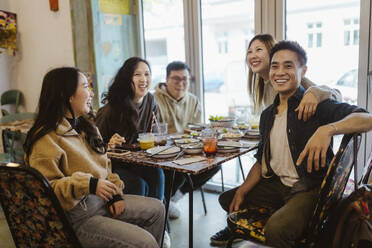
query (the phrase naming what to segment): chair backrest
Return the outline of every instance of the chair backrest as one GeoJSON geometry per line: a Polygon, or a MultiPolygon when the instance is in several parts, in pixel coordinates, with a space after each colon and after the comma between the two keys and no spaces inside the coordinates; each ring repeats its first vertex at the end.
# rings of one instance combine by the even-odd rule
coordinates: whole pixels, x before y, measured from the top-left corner
{"type": "Polygon", "coordinates": [[[15,130],[5,129],[6,130],[2,130],[2,139],[3,143],[4,153],[9,154],[10,158],[10,162],[23,163],[24,161],[24,154],[23,145],[25,141],[26,137],[26,134],[20,131],[15,130]]]}
{"type": "Polygon", "coordinates": [[[372,151],[371,153],[364,169],[360,183],[361,184],[367,184],[372,183],[372,179],[371,181],[372,173],[371,175],[372,169],[372,151]]]}
{"type": "MultiPolygon", "coordinates": [[[[15,113],[18,113],[18,108],[21,101],[21,99],[22,93],[18,90],[7,90],[9,91],[5,91],[1,96],[1,105],[14,104],[15,106],[15,113]]],[[[8,114],[6,110],[4,110],[3,113],[8,114]]]]}
{"type": "Polygon", "coordinates": [[[66,215],[52,189],[48,181],[36,170],[27,166],[9,167],[4,165],[0,167],[0,201],[15,243],[17,247],[75,247],[82,247],[77,238],[66,215]]]}
{"type": "Polygon", "coordinates": [[[338,200],[342,197],[344,191],[349,177],[354,164],[354,152],[358,150],[360,145],[361,138],[361,134],[348,134],[343,137],[338,151],[331,161],[326,175],[322,182],[318,198],[309,227],[306,240],[306,243],[316,242],[321,232],[325,229],[330,211],[336,205],[338,200]],[[357,149],[354,151],[354,145],[357,149]]]}

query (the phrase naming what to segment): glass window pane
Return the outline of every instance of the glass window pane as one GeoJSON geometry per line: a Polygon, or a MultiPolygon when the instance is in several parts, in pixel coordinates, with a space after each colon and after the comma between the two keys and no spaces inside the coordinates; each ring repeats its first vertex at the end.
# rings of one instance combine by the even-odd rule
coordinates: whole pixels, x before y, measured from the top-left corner
{"type": "MultiPolygon", "coordinates": [[[[247,121],[249,107],[250,105],[247,87],[247,77],[248,71],[245,65],[245,61],[246,49],[249,42],[254,35],[254,0],[201,0],[202,36],[202,45],[204,89],[204,96],[205,118],[207,122],[210,115],[227,116],[235,116],[238,121],[247,121]]],[[[224,170],[224,182],[236,184],[241,179],[234,169],[236,167],[227,165],[224,170]]],[[[214,179],[220,181],[221,177],[218,173],[214,179]]],[[[231,161],[234,165],[237,161],[231,161]]]]}
{"type": "MultiPolygon", "coordinates": [[[[317,48],[307,49],[308,61],[308,68],[305,76],[318,85],[327,85],[333,88],[337,88],[341,91],[345,101],[356,104],[357,100],[357,86],[356,82],[349,83],[345,86],[340,83],[341,78],[346,78],[349,74],[352,75],[357,72],[359,56],[359,38],[360,0],[340,0],[336,1],[332,0],[286,0],[286,21],[288,28],[286,31],[286,38],[290,40],[296,40],[305,48],[310,47],[310,32],[317,34],[314,41],[317,48]],[[316,28],[308,29],[308,23],[317,23],[316,28]],[[341,54],[344,59],[339,59],[341,54]]],[[[353,77],[356,81],[358,77],[353,77]]]]}
{"type": "Polygon", "coordinates": [[[152,73],[152,88],[159,82],[164,82],[166,75],[166,67],[169,62],[176,60],[185,61],[184,21],[183,14],[183,1],[161,0],[154,1],[150,0],[143,0],[144,37],[145,39],[145,56],[151,65],[152,73]]]}

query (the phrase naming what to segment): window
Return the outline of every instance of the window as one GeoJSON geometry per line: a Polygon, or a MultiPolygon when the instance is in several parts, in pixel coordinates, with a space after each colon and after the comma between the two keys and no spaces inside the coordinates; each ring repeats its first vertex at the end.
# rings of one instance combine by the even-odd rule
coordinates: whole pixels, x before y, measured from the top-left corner
{"type": "Polygon", "coordinates": [[[318,85],[327,85],[332,88],[338,88],[347,101],[356,101],[356,94],[350,95],[351,90],[336,83],[346,73],[353,70],[357,71],[359,58],[359,40],[358,36],[359,30],[360,0],[354,0],[351,1],[343,0],[336,1],[332,0],[286,0],[286,21],[288,28],[285,32],[287,39],[298,41],[304,48],[308,48],[307,52],[308,58],[306,77],[318,85]],[[345,18],[345,16],[354,16],[351,18],[345,18]],[[305,32],[303,27],[306,27],[305,32]]]}
{"type": "Polygon", "coordinates": [[[221,54],[227,54],[228,52],[228,37],[227,32],[222,32],[224,33],[217,33],[217,41],[218,53],[221,54]]]}
{"type": "Polygon", "coordinates": [[[318,48],[322,46],[322,33],[321,31],[322,27],[322,23],[320,22],[316,23],[309,23],[307,24],[308,34],[308,48],[318,47],[316,48],[318,48]]]}
{"type": "Polygon", "coordinates": [[[344,19],[344,46],[359,45],[359,19],[357,18],[347,18],[349,19],[344,19]]]}
{"type": "MultiPolygon", "coordinates": [[[[246,48],[250,40],[254,35],[254,0],[201,0],[202,44],[203,78],[205,119],[207,123],[210,115],[227,116],[234,116],[238,122],[247,122],[250,105],[247,87],[247,71],[245,65],[246,48]]],[[[235,185],[242,181],[241,175],[238,166],[234,166],[238,162],[234,160],[229,162],[224,171],[224,180],[225,184],[235,185]]],[[[248,166],[252,165],[247,156],[243,156],[243,165],[248,166]]],[[[211,181],[218,184],[221,180],[221,175],[218,173],[211,181]]],[[[247,167],[244,171],[248,171],[247,167]]]]}
{"type": "Polygon", "coordinates": [[[144,40],[145,38],[145,58],[150,62],[152,73],[152,88],[159,82],[164,82],[166,75],[166,67],[168,63],[176,60],[185,61],[185,51],[183,9],[183,1],[163,0],[152,1],[150,0],[143,0],[144,40]]]}

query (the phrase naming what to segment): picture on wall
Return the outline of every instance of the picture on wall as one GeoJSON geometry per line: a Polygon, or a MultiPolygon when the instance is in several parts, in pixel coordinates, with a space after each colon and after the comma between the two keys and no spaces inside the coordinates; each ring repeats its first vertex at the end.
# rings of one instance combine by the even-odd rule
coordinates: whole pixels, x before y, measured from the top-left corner
{"type": "MultiPolygon", "coordinates": [[[[9,53],[14,54],[17,48],[17,43],[16,36],[17,32],[16,29],[17,29],[16,24],[16,14],[14,13],[9,12],[0,10],[0,48],[4,49],[9,53]]],[[[1,49],[0,52],[1,54],[1,49]]]]}

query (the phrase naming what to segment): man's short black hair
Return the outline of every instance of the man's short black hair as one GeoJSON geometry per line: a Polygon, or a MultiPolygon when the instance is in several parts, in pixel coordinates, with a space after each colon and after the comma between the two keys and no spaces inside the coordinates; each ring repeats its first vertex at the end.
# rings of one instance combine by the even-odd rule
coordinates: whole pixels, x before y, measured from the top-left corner
{"type": "Polygon", "coordinates": [[[191,71],[189,66],[183,62],[179,61],[172,61],[174,62],[169,63],[166,68],[166,77],[168,78],[169,74],[170,76],[171,71],[183,70],[187,70],[191,75],[191,71]]]}
{"type": "Polygon", "coordinates": [[[288,50],[292,51],[296,53],[300,62],[301,66],[305,66],[307,62],[307,58],[306,51],[295,41],[293,41],[283,40],[274,45],[275,46],[271,49],[270,56],[270,64],[275,53],[281,50],[288,50]]]}

